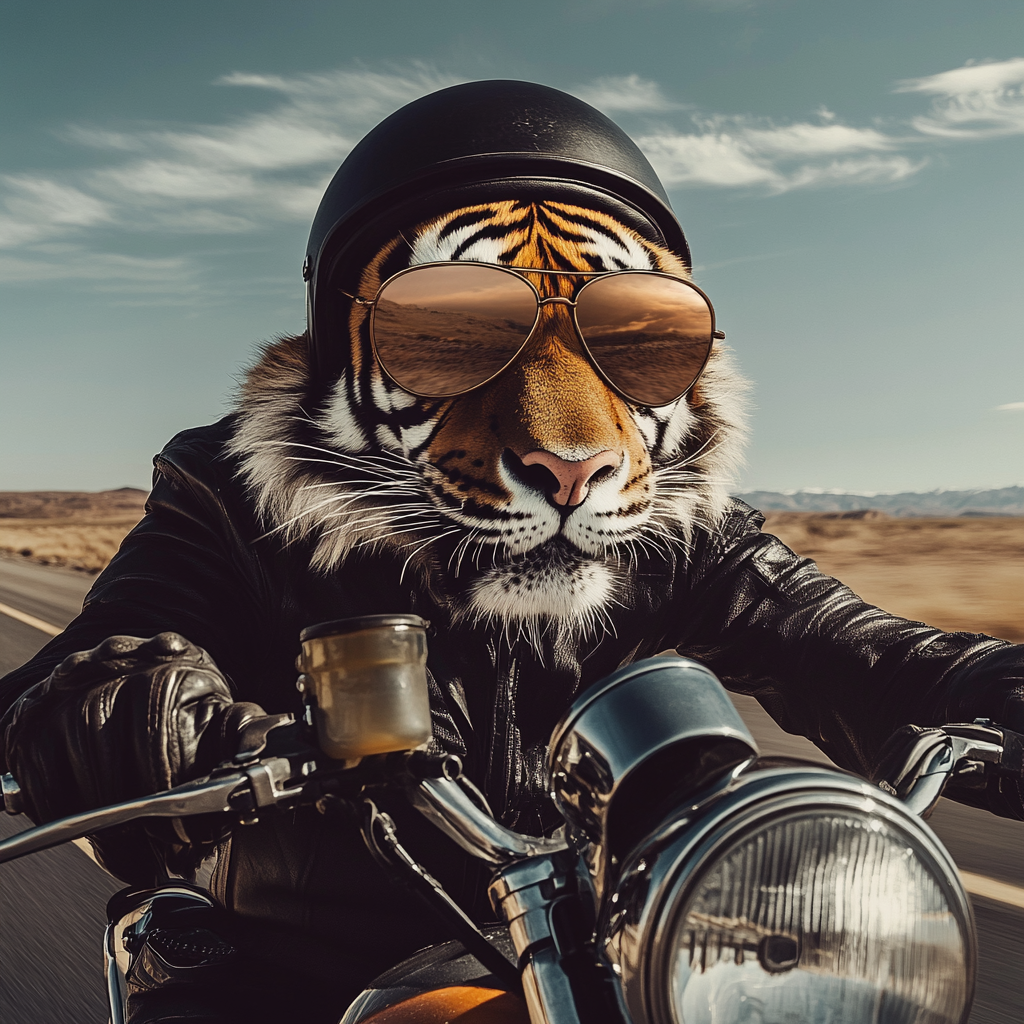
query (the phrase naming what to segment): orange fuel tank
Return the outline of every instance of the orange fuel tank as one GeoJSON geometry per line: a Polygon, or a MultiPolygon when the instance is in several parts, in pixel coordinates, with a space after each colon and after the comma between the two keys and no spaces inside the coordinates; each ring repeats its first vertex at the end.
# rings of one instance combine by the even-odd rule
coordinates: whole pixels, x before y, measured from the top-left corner
{"type": "Polygon", "coordinates": [[[524,1001],[506,991],[476,986],[452,986],[416,994],[361,1019],[364,1024],[529,1024],[529,1018],[524,1001]]]}
{"type": "MultiPolygon", "coordinates": [[[[451,941],[421,951],[374,980],[351,1005],[340,1024],[529,1024],[529,1016],[525,1002],[518,994],[511,993],[458,942],[451,941]]],[[[485,927],[484,931],[490,941],[512,961],[515,954],[506,929],[498,926],[485,927]]]]}

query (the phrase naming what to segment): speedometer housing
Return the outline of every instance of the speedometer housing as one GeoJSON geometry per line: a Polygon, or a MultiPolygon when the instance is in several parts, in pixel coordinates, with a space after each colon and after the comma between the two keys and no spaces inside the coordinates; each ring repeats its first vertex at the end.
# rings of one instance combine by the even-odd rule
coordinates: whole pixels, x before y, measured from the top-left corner
{"type": "Polygon", "coordinates": [[[827,769],[802,765],[781,768],[774,766],[744,768],[705,802],[682,807],[628,858],[604,904],[599,930],[601,948],[619,979],[633,1024],[709,1024],[723,1020],[785,1024],[790,1021],[837,1024],[962,1024],[970,1013],[977,956],[973,915],[953,861],[929,828],[894,799],[862,780],[827,769]]]}

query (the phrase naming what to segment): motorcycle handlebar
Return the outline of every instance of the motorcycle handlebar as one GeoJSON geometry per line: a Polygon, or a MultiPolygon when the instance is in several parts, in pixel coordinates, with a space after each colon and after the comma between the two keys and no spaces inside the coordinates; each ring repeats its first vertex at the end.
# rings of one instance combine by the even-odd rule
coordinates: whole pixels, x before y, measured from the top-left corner
{"type": "MultiPolygon", "coordinates": [[[[413,805],[437,827],[474,856],[496,865],[565,849],[565,840],[528,837],[501,826],[459,785],[457,759],[410,752],[393,761],[389,755],[366,771],[358,767],[341,772],[333,765],[319,772],[307,749],[297,757],[271,756],[242,767],[226,766],[221,773],[160,793],[81,813],[33,828],[0,842],[0,864],[125,823],[147,817],[183,817],[220,812],[251,820],[260,809],[269,807],[290,808],[305,800],[316,803],[317,787],[307,788],[310,782],[347,776],[356,779],[377,783],[402,780],[413,805]]],[[[991,772],[1024,778],[1024,735],[1002,729],[986,719],[931,729],[904,727],[886,745],[879,787],[902,800],[915,815],[928,816],[951,779],[963,785],[984,785],[991,772]]],[[[11,814],[22,813],[20,789],[10,774],[2,777],[3,806],[11,814]]]]}
{"type": "MultiPolygon", "coordinates": [[[[262,807],[277,806],[296,800],[302,794],[302,787],[289,787],[287,783],[292,775],[292,764],[287,758],[272,757],[241,769],[184,784],[164,792],[77,814],[24,831],[0,843],[0,863],[15,859],[119,825],[142,818],[153,817],[177,818],[214,813],[231,813],[243,817],[262,807]]],[[[3,789],[7,809],[17,805],[20,793],[12,777],[7,775],[3,789]]]]}
{"type": "Polygon", "coordinates": [[[516,860],[559,852],[567,847],[566,840],[559,838],[538,838],[517,833],[503,826],[471,800],[459,782],[446,779],[426,779],[410,791],[409,798],[414,807],[440,830],[470,854],[495,866],[502,866],[516,860]]]}

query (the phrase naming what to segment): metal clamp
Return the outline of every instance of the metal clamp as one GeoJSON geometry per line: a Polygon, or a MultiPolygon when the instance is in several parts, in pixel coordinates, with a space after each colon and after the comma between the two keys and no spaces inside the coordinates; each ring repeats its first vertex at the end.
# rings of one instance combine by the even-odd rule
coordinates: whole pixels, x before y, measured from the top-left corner
{"type": "Polygon", "coordinates": [[[4,810],[11,815],[17,815],[23,813],[25,808],[23,793],[15,778],[9,773],[5,773],[0,778],[0,789],[2,793],[4,810]]]}
{"type": "Polygon", "coordinates": [[[303,794],[303,785],[288,787],[284,785],[292,777],[293,769],[290,760],[284,757],[274,757],[265,760],[244,769],[244,775],[248,778],[254,804],[258,808],[287,805],[297,800],[303,794]]]}

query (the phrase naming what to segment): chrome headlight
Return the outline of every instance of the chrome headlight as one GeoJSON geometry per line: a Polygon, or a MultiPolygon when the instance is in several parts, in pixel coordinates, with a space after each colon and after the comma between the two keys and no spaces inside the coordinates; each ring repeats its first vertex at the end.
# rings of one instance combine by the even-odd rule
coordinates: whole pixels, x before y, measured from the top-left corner
{"type": "Polygon", "coordinates": [[[967,1019],[973,990],[975,939],[970,907],[949,857],[927,827],[896,802],[865,783],[824,769],[756,770],[702,816],[678,823],[632,862],[623,873],[606,926],[607,953],[620,972],[629,1011],[637,1024],[957,1024],[967,1019]]]}

